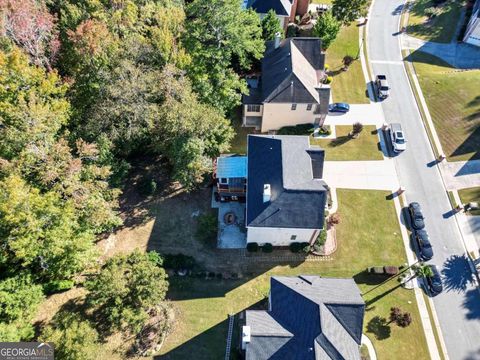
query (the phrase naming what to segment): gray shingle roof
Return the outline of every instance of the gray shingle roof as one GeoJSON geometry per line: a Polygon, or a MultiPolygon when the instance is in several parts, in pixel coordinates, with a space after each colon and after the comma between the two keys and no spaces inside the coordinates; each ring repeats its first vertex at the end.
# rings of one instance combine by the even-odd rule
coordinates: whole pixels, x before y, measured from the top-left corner
{"type": "Polygon", "coordinates": [[[270,10],[274,10],[277,15],[284,16],[290,16],[292,8],[292,2],[288,0],[249,0],[246,8],[251,8],[257,12],[257,13],[264,14],[268,13],[270,10]]]}
{"type": "Polygon", "coordinates": [[[246,324],[251,330],[251,338],[246,350],[246,358],[258,360],[267,359],[306,359],[353,360],[360,359],[359,349],[365,306],[358,288],[352,279],[330,279],[313,276],[302,276],[298,277],[271,277],[271,294],[270,299],[271,311],[246,311],[246,324]],[[331,306],[349,307],[348,311],[332,311],[331,306]]]}
{"type": "Polygon", "coordinates": [[[247,104],[276,102],[281,103],[314,103],[318,104],[326,100],[326,105],[328,108],[329,94],[329,87],[321,84],[320,81],[323,75],[325,57],[321,50],[321,40],[318,38],[287,38],[281,42],[279,47],[275,50],[274,41],[268,41],[262,64],[262,74],[259,88],[250,90],[251,94],[243,97],[243,102],[247,104]],[[326,88],[323,95],[319,93],[322,86],[326,88]]]}
{"type": "Polygon", "coordinates": [[[311,154],[314,153],[316,174],[323,168],[323,162],[319,162],[322,158],[323,150],[310,147],[308,137],[296,136],[272,136],[248,135],[247,205],[247,226],[318,229],[323,228],[324,220],[324,211],[327,197],[326,182],[314,177],[311,154]],[[271,186],[271,201],[263,202],[263,191],[266,184],[271,186]]]}

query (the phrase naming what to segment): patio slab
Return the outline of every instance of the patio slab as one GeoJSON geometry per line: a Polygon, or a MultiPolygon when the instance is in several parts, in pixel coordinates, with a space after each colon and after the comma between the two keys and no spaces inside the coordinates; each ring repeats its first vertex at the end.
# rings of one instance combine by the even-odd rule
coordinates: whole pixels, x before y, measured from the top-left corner
{"type": "Polygon", "coordinates": [[[238,249],[246,247],[245,213],[245,203],[233,202],[228,202],[224,203],[218,203],[218,232],[217,247],[223,249],[238,249]],[[230,225],[225,224],[224,219],[225,214],[230,212],[232,212],[235,216],[235,223],[230,225]]]}

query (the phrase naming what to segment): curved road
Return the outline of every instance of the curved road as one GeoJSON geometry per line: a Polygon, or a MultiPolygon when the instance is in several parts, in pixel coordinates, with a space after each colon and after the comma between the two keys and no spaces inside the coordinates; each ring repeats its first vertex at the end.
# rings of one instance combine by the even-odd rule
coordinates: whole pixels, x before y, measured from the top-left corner
{"type": "Polygon", "coordinates": [[[450,212],[451,207],[438,169],[432,163],[434,156],[403,65],[398,32],[400,16],[403,0],[376,0],[371,10],[368,27],[368,46],[369,58],[374,74],[386,74],[392,89],[390,97],[381,103],[387,122],[400,122],[408,138],[407,150],[395,158],[395,164],[400,183],[405,188],[408,201],[417,201],[422,205],[426,219],[426,227],[429,233],[434,251],[433,263],[441,269],[444,282],[444,292],[433,299],[449,358],[467,360],[480,359],[480,293],[471,281],[473,277],[465,257],[465,252],[461,236],[454,218],[450,212]]]}

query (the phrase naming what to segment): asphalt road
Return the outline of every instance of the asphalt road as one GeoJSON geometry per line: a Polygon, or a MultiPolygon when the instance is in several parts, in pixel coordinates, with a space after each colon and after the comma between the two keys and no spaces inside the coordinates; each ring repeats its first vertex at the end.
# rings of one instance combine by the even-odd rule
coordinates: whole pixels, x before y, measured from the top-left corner
{"type": "Polygon", "coordinates": [[[394,159],[400,183],[405,188],[408,201],[417,201],[422,205],[426,219],[426,228],[430,235],[434,253],[433,263],[441,270],[444,283],[444,292],[433,299],[447,349],[449,359],[480,359],[480,292],[471,282],[473,276],[466,260],[462,239],[455,220],[450,211],[451,207],[438,170],[434,163],[434,156],[403,66],[398,33],[400,14],[403,4],[402,0],[375,0],[369,20],[368,40],[369,58],[375,74],[386,74],[392,89],[390,97],[381,103],[387,122],[400,122],[407,138],[407,150],[394,159]]]}

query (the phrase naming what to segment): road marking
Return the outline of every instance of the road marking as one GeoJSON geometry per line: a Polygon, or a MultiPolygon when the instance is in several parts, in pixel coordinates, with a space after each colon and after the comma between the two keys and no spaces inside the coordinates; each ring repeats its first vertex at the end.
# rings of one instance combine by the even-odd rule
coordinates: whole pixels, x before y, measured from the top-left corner
{"type": "Polygon", "coordinates": [[[384,60],[370,60],[370,63],[378,64],[382,64],[399,65],[404,65],[403,61],[384,60]]]}

